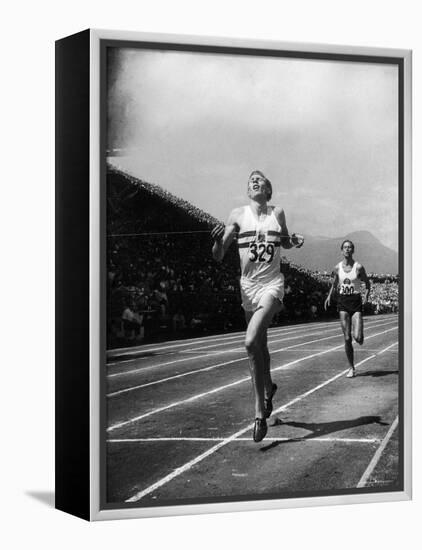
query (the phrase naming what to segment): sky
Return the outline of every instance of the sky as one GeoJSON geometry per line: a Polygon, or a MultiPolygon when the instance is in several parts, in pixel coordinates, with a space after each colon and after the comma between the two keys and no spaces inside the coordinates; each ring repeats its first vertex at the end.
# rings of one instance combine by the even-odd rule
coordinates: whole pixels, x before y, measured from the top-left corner
{"type": "Polygon", "coordinates": [[[108,149],[119,150],[119,156],[110,156],[111,162],[137,177],[159,185],[224,221],[232,209],[248,202],[246,192],[248,176],[252,170],[259,169],[271,180],[273,187],[272,203],[285,208],[288,230],[315,236],[338,237],[357,230],[368,230],[389,247],[398,250],[398,71],[395,65],[264,57],[210,53],[161,51],[121,48],[110,52],[108,67],[108,149]]]}

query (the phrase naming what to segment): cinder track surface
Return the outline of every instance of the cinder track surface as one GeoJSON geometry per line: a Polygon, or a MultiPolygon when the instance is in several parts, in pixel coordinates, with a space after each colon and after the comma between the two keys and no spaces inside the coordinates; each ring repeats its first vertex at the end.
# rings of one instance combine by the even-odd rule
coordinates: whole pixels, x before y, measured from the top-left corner
{"type": "Polygon", "coordinates": [[[315,323],[269,329],[269,341],[273,379],[278,386],[267,436],[260,444],[252,442],[253,400],[248,363],[243,346],[244,333],[231,334],[149,345],[109,353],[107,368],[107,503],[135,502],[140,506],[177,503],[299,496],[340,492],[344,490],[372,488],[394,490],[398,488],[398,320],[395,314],[365,318],[365,341],[362,347],[355,344],[356,378],[349,379],[345,377],[347,366],[339,322],[315,323]]]}

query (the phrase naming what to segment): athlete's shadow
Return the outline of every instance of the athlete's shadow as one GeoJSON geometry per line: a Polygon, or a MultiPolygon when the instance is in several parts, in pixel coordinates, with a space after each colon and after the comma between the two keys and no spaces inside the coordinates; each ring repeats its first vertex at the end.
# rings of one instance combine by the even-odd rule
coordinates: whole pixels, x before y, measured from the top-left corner
{"type": "Polygon", "coordinates": [[[297,442],[303,441],[315,438],[319,438],[336,432],[345,430],[360,426],[371,424],[378,424],[384,426],[389,424],[385,422],[382,422],[380,416],[363,416],[352,420],[335,421],[324,423],[310,423],[291,421],[285,422],[278,418],[270,425],[275,426],[286,425],[298,428],[309,430],[311,433],[301,437],[291,438],[281,441],[275,441],[268,445],[261,448],[260,450],[265,452],[276,447],[281,444],[297,442]]]}
{"type": "Polygon", "coordinates": [[[381,377],[391,375],[393,374],[398,375],[400,371],[396,370],[392,371],[385,370],[381,371],[371,370],[372,371],[368,371],[360,373],[356,373],[355,377],[364,377],[364,376],[381,377]]]}

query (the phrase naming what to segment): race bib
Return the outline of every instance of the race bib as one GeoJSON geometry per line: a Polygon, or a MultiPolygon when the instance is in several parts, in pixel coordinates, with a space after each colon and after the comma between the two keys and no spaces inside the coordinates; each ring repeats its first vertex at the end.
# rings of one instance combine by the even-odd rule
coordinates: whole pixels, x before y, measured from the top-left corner
{"type": "Polygon", "coordinates": [[[350,279],[346,278],[340,286],[340,294],[343,295],[350,295],[355,293],[355,288],[353,284],[351,283],[350,279]]]}
{"type": "Polygon", "coordinates": [[[251,242],[249,245],[248,257],[251,262],[271,263],[274,259],[275,247],[273,243],[259,242],[251,242]]]}

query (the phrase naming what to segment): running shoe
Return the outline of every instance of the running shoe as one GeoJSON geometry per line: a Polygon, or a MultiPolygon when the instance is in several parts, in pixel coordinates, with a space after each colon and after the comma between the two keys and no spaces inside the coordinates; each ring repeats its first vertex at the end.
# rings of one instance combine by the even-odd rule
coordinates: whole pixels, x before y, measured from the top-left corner
{"type": "Polygon", "coordinates": [[[256,418],[255,421],[253,433],[253,438],[254,442],[259,442],[263,440],[267,433],[268,428],[267,427],[266,419],[256,418]]]}

